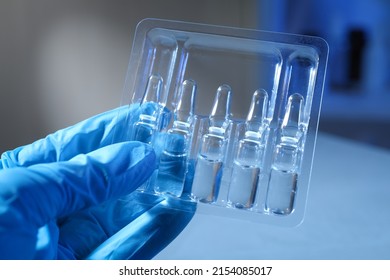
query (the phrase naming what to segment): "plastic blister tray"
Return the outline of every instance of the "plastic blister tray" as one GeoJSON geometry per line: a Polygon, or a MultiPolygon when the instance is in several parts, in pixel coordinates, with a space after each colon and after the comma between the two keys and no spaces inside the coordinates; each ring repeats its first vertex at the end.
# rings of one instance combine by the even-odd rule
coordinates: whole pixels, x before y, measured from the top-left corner
{"type": "MultiPolygon", "coordinates": [[[[139,191],[196,201],[199,213],[246,219],[256,222],[284,225],[297,225],[303,220],[312,166],[328,53],[328,45],[322,38],[314,37],[164,20],[146,19],[137,25],[123,96],[122,104],[137,104],[145,111],[142,120],[129,120],[142,126],[129,126],[129,130],[117,132],[120,140],[140,140],[155,145],[164,143],[161,153],[166,148],[174,154],[180,150],[182,158],[168,164],[182,165],[169,171],[176,181],[160,183],[159,177],[166,163],[162,162],[152,177],[139,191]],[[159,105],[152,110],[143,109],[143,105],[152,102],[159,105]],[[185,90],[197,92],[191,99],[183,96],[185,90]],[[194,107],[190,113],[183,104],[191,101],[194,107]]],[[[164,161],[163,154],[158,159],[164,161]]]]}

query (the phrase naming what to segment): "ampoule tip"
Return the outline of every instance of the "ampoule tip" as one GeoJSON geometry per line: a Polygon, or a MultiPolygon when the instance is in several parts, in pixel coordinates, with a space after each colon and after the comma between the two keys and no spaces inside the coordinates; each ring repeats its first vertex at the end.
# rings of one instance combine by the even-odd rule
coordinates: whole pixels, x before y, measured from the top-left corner
{"type": "Polygon", "coordinates": [[[268,104],[268,93],[263,89],[259,89],[254,92],[252,99],[250,107],[246,120],[247,130],[250,131],[259,132],[263,127],[265,120],[266,120],[268,104]]]}
{"type": "Polygon", "coordinates": [[[230,109],[231,97],[232,91],[230,86],[225,84],[222,84],[217,90],[212,110],[210,115],[211,125],[212,126],[220,127],[224,127],[229,119],[230,117],[230,109]]]}
{"type": "Polygon", "coordinates": [[[185,80],[182,84],[179,91],[177,106],[174,112],[175,114],[175,120],[181,122],[190,123],[193,116],[196,95],[197,89],[197,85],[195,81],[193,80],[185,80]]]}
{"type": "Polygon", "coordinates": [[[163,81],[162,77],[158,75],[151,75],[149,78],[144,95],[141,103],[152,102],[158,103],[160,100],[160,94],[162,89],[163,81]]]}

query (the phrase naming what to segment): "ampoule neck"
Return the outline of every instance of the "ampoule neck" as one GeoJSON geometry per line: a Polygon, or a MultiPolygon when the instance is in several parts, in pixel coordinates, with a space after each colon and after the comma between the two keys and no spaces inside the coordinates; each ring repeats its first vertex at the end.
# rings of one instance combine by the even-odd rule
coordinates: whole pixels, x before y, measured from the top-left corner
{"type": "Polygon", "coordinates": [[[281,143],[276,147],[276,151],[274,161],[274,167],[278,169],[279,170],[287,170],[291,171],[297,168],[298,155],[299,151],[296,147],[297,146],[281,143]]]}
{"type": "Polygon", "coordinates": [[[191,123],[187,122],[179,121],[174,121],[173,126],[172,124],[172,129],[170,130],[179,130],[189,132],[191,128],[191,123]]]}
{"type": "Polygon", "coordinates": [[[259,141],[261,140],[263,131],[255,131],[247,130],[245,133],[245,135],[244,139],[246,139],[250,141],[259,141]]]}
{"type": "Polygon", "coordinates": [[[213,126],[209,127],[208,131],[210,135],[214,135],[216,136],[223,137],[225,135],[226,129],[225,127],[224,127],[213,126]]]}

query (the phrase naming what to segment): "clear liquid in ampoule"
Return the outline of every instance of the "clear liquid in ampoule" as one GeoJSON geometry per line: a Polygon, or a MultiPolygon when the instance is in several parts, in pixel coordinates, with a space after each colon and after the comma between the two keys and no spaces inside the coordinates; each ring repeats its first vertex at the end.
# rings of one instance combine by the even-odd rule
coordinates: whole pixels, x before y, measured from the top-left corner
{"type": "Polygon", "coordinates": [[[247,166],[243,165],[236,161],[235,160],[233,167],[231,185],[229,192],[229,204],[237,208],[248,208],[252,207],[255,199],[257,187],[259,179],[260,172],[260,168],[255,166],[247,166]]]}
{"type": "MultiPolygon", "coordinates": [[[[246,138],[239,142],[238,152],[234,161],[228,195],[228,204],[237,208],[251,208],[253,205],[255,200],[261,168],[260,167],[264,149],[263,145],[257,141],[246,138]]],[[[249,137],[252,133],[247,132],[245,136],[249,137]]],[[[261,139],[259,137],[255,140],[261,139]]]]}
{"type": "Polygon", "coordinates": [[[178,197],[182,194],[186,172],[187,157],[186,153],[177,155],[164,151],[160,157],[160,162],[159,169],[156,181],[155,191],[158,193],[168,193],[178,197]]]}
{"type": "Polygon", "coordinates": [[[222,173],[222,159],[215,159],[215,160],[199,155],[197,162],[194,178],[191,196],[198,201],[210,203],[215,201],[218,194],[219,189],[221,181],[222,173]]]}
{"type": "Polygon", "coordinates": [[[269,188],[267,196],[266,208],[273,214],[279,214],[283,215],[290,214],[294,208],[294,201],[296,192],[298,176],[296,172],[287,171],[278,169],[274,167],[271,170],[269,182],[269,188]]]}
{"type": "Polygon", "coordinates": [[[182,131],[175,129],[168,132],[166,136],[165,147],[160,156],[159,166],[154,188],[155,192],[160,193],[167,193],[179,197],[182,193],[187,170],[187,155],[188,135],[186,131],[182,131]]]}

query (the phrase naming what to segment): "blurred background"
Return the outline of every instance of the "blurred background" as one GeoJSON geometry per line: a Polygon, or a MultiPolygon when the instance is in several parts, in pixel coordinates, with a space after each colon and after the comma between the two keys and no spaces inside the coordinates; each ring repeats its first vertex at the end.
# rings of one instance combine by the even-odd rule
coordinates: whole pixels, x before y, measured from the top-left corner
{"type": "Polygon", "coordinates": [[[274,31],[316,35],[325,38],[331,47],[319,130],[366,142],[372,145],[390,148],[390,109],[390,59],[388,51],[390,47],[390,1],[380,0],[323,0],[319,1],[299,0],[294,1],[282,0],[265,1],[247,0],[167,0],[163,1],[153,0],[66,0],[1,0],[0,8],[0,152],[31,142],[59,129],[75,123],[95,114],[119,106],[136,24],[143,18],[151,17],[274,31]]]}

